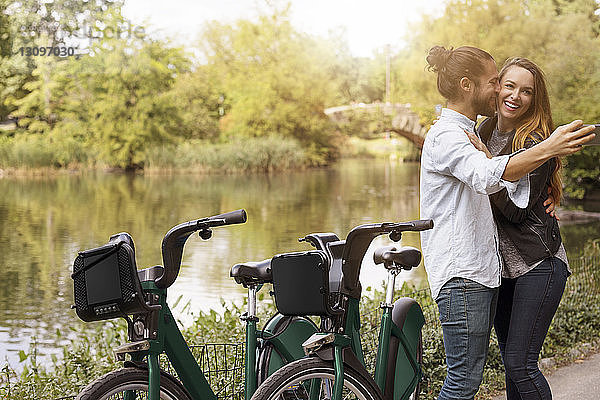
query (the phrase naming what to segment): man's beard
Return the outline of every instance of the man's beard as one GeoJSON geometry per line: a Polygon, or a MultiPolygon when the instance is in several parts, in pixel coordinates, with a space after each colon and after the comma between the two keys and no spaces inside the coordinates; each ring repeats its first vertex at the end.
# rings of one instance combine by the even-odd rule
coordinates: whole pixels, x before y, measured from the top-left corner
{"type": "Polygon", "coordinates": [[[496,110],[496,106],[495,101],[492,103],[489,98],[483,98],[480,91],[478,89],[474,97],[471,101],[471,105],[474,111],[479,115],[491,117],[495,115],[496,110]]]}

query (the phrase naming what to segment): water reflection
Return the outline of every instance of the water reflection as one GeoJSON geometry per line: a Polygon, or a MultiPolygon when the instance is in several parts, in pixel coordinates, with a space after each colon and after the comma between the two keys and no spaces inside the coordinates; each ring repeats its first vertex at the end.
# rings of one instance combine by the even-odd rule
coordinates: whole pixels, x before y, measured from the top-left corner
{"type": "MultiPolygon", "coordinates": [[[[116,232],[127,231],[134,237],[139,268],[161,263],[160,244],[163,236],[169,228],[183,221],[245,207],[249,216],[247,224],[215,229],[213,238],[208,243],[195,236],[188,241],[179,278],[170,291],[172,302],[181,295],[184,303],[189,301],[192,309],[219,308],[220,298],[238,300],[246,293],[228,277],[229,267],[238,262],[264,259],[281,252],[309,249],[305,243],[298,243],[297,238],[311,232],[334,232],[343,237],[353,227],[362,223],[416,219],[418,215],[418,164],[392,164],[370,160],[345,162],[333,168],[267,176],[135,176],[96,174],[81,176],[62,176],[50,179],[0,179],[0,241],[3,250],[0,254],[0,265],[5,273],[0,286],[0,359],[8,358],[13,366],[16,362],[18,350],[27,349],[31,336],[36,336],[43,349],[51,349],[59,343],[57,329],[66,332],[69,325],[79,323],[70,307],[72,303],[71,265],[78,250],[102,245],[116,232]]],[[[363,285],[379,285],[384,273],[367,264],[362,275],[363,285]]],[[[418,234],[407,234],[404,243],[418,247],[418,234]]],[[[406,274],[413,279],[422,279],[423,271],[406,274]]],[[[388,243],[381,239],[376,244],[388,243]]]]}

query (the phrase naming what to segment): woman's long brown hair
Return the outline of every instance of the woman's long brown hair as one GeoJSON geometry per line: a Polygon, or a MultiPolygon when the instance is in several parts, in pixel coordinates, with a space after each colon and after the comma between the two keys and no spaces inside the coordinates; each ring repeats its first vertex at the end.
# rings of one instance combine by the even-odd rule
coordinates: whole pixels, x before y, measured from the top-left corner
{"type": "MultiPolygon", "coordinates": [[[[548,138],[554,129],[549,99],[545,77],[543,72],[538,66],[528,59],[519,57],[509,59],[505,62],[499,74],[500,82],[510,67],[521,67],[531,72],[534,78],[534,89],[533,100],[526,113],[522,116],[518,126],[513,140],[512,147],[513,151],[524,148],[526,143],[531,141],[538,143],[548,138]]],[[[556,205],[559,205],[562,197],[562,180],[561,175],[562,163],[559,157],[556,157],[556,167],[551,176],[550,183],[551,193],[556,205]]]]}

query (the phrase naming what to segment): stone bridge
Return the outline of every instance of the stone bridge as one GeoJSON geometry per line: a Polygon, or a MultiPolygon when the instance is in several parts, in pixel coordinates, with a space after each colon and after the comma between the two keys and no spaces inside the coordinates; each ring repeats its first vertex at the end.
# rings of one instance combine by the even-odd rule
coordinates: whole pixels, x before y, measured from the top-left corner
{"type": "Polygon", "coordinates": [[[389,126],[384,126],[384,131],[391,131],[407,138],[419,148],[422,148],[425,136],[428,128],[423,127],[420,123],[418,115],[410,110],[410,104],[390,103],[371,103],[369,104],[361,103],[328,108],[324,110],[325,114],[332,120],[338,124],[342,124],[349,121],[352,114],[360,114],[362,113],[373,114],[373,118],[384,119],[389,126]]]}

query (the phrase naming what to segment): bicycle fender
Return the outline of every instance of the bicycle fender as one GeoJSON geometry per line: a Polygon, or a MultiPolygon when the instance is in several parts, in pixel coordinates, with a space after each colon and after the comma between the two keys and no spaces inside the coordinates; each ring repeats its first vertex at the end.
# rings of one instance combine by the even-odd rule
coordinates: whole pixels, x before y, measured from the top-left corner
{"type": "Polygon", "coordinates": [[[317,326],[310,319],[302,317],[292,317],[278,314],[268,321],[263,331],[263,336],[262,343],[257,352],[258,381],[261,382],[284,365],[290,362],[305,357],[302,343],[318,330],[317,326]]]}
{"type": "MultiPolygon", "coordinates": [[[[164,375],[165,378],[170,380],[178,386],[185,394],[186,392],[191,399],[189,392],[181,382],[181,381],[162,369],[160,369],[161,379],[164,375]]],[[[124,362],[124,368],[134,368],[144,370],[148,370],[149,368],[147,362],[137,362],[128,360],[124,362]]]]}
{"type": "Polygon", "coordinates": [[[403,398],[407,395],[415,380],[420,378],[421,374],[421,370],[419,365],[413,365],[422,327],[425,322],[421,307],[414,299],[406,297],[397,300],[394,304],[392,311],[392,321],[394,325],[390,341],[386,371],[385,389],[384,398],[389,399],[398,399],[403,398]]]}
{"type": "MultiPolygon", "coordinates": [[[[358,373],[371,384],[372,387],[382,399],[383,397],[381,390],[376,383],[365,367],[358,359],[350,347],[346,347],[342,349],[342,358],[345,366],[349,367],[358,373]]],[[[335,359],[334,346],[327,346],[313,352],[312,354],[322,360],[333,364],[335,359]]]]}
{"type": "Polygon", "coordinates": [[[417,301],[409,297],[402,297],[395,301],[392,310],[392,320],[394,323],[400,330],[405,331],[405,324],[415,324],[410,326],[407,326],[407,329],[417,329],[420,331],[425,322],[422,310],[417,301]]]}
{"type": "Polygon", "coordinates": [[[312,334],[319,330],[312,320],[304,317],[292,317],[279,314],[270,320],[263,330],[263,342],[270,343],[282,354],[288,359],[288,362],[304,357],[304,351],[302,345],[312,334]]]}

